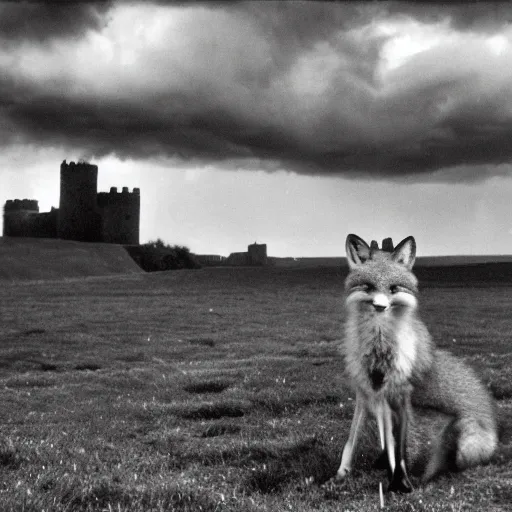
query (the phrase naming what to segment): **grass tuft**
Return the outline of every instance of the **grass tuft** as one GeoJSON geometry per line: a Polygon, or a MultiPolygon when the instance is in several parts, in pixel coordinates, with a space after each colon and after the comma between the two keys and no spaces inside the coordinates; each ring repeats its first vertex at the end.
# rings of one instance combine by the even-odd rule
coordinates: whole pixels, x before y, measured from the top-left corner
{"type": "Polygon", "coordinates": [[[201,437],[206,438],[216,437],[221,436],[228,434],[236,434],[241,431],[241,427],[237,425],[233,424],[223,424],[215,423],[210,425],[201,433],[201,437]]]}
{"type": "Polygon", "coordinates": [[[508,485],[505,482],[501,484],[495,484],[492,489],[493,499],[494,503],[501,505],[505,507],[509,507],[512,502],[512,486],[508,485]]]}
{"type": "Polygon", "coordinates": [[[290,481],[302,482],[313,481],[318,484],[324,483],[336,473],[338,458],[333,456],[332,449],[315,438],[308,438],[276,453],[274,458],[253,471],[244,484],[245,489],[249,492],[273,493],[279,490],[290,481]]]}
{"type": "Polygon", "coordinates": [[[33,329],[28,329],[22,332],[22,335],[28,336],[33,335],[42,334],[46,333],[46,330],[43,328],[31,328],[33,329]]]}
{"type": "Polygon", "coordinates": [[[17,469],[21,464],[22,458],[19,450],[14,444],[11,439],[5,439],[0,441],[0,467],[11,469],[17,469]]]}
{"type": "Polygon", "coordinates": [[[54,375],[30,374],[23,374],[11,378],[5,381],[5,387],[13,389],[32,388],[42,388],[54,386],[56,382],[54,375]]]}
{"type": "Polygon", "coordinates": [[[44,362],[41,362],[40,365],[40,369],[43,371],[58,371],[58,367],[56,364],[44,362]]]}
{"type": "Polygon", "coordinates": [[[92,482],[88,485],[75,488],[73,493],[71,493],[70,498],[66,505],[70,506],[74,510],[78,510],[103,509],[113,504],[118,504],[123,502],[124,495],[122,487],[117,483],[106,477],[102,477],[97,481],[92,482]]]}
{"type": "Polygon", "coordinates": [[[488,385],[490,391],[496,400],[504,400],[512,398],[512,383],[509,377],[502,376],[502,377],[491,380],[488,385]]]}
{"type": "Polygon", "coordinates": [[[244,402],[228,401],[223,402],[205,403],[197,405],[190,405],[183,409],[180,414],[182,418],[193,420],[211,420],[220,419],[224,417],[228,417],[232,418],[241,417],[245,415],[247,411],[247,406],[244,402]]]}
{"type": "Polygon", "coordinates": [[[340,393],[325,391],[315,391],[306,389],[302,389],[289,393],[285,394],[278,389],[263,389],[255,394],[251,399],[256,406],[274,415],[280,415],[293,412],[313,405],[330,404],[334,406],[340,403],[342,396],[340,393]]]}
{"type": "Polygon", "coordinates": [[[211,338],[205,337],[200,337],[196,338],[192,338],[187,340],[190,344],[194,345],[198,345],[210,347],[214,347],[216,344],[215,340],[211,338]]]}
{"type": "MultiPolygon", "coordinates": [[[[65,477],[52,490],[59,495],[60,506],[59,510],[72,510],[78,512],[85,512],[107,510],[126,512],[135,510],[140,511],[206,512],[231,511],[240,510],[239,503],[230,505],[227,499],[222,495],[210,492],[193,483],[186,485],[181,485],[170,482],[158,483],[153,483],[143,486],[131,486],[110,480],[106,477],[95,477],[84,483],[75,477],[70,479],[65,477]]],[[[248,503],[244,510],[254,510],[252,506],[248,503]]]]}
{"type": "Polygon", "coordinates": [[[208,380],[190,383],[184,386],[184,390],[190,393],[196,393],[200,394],[205,393],[219,393],[230,387],[233,382],[217,379],[213,380],[208,380]]]}
{"type": "Polygon", "coordinates": [[[146,354],[142,351],[134,351],[134,352],[126,354],[118,358],[118,360],[126,362],[142,362],[147,360],[147,358],[146,354]]]}
{"type": "Polygon", "coordinates": [[[76,365],[75,365],[74,369],[80,371],[97,371],[101,369],[101,365],[100,365],[96,363],[80,363],[76,365]]]}

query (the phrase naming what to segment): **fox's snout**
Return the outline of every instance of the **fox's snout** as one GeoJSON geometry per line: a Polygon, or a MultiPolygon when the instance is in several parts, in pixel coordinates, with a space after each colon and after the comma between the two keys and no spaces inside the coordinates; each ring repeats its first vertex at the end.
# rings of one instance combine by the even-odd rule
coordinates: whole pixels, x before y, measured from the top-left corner
{"type": "Polygon", "coordinates": [[[382,312],[388,309],[390,305],[390,301],[388,297],[384,294],[382,293],[378,293],[373,296],[371,302],[374,308],[377,312],[382,312]]]}

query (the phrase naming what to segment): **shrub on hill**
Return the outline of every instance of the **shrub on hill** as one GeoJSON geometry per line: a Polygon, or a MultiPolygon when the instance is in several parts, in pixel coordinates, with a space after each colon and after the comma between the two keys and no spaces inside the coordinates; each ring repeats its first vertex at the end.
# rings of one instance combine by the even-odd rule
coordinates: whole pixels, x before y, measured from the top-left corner
{"type": "Polygon", "coordinates": [[[172,246],[164,243],[161,239],[157,239],[138,246],[126,246],[127,251],[137,264],[144,270],[148,272],[181,269],[194,269],[201,268],[200,264],[195,260],[188,247],[177,245],[172,246]]]}

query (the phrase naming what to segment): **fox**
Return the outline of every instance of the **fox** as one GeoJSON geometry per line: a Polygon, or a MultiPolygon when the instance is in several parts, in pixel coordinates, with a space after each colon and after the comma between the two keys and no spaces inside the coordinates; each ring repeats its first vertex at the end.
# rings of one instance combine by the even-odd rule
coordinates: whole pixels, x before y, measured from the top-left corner
{"type": "Polygon", "coordinates": [[[418,281],[412,270],[416,256],[416,243],[414,237],[408,236],[394,248],[391,238],[384,239],[381,249],[375,240],[369,245],[357,235],[349,234],[346,240],[346,250],[349,272],[345,281],[345,331],[342,349],[348,381],[356,394],[354,414],[335,479],[342,482],[351,473],[354,455],[362,431],[370,414],[377,420],[381,453],[380,462],[386,464],[389,481],[387,491],[406,493],[413,491],[410,475],[418,477],[420,484],[426,484],[444,472],[461,471],[476,465],[489,463],[497,448],[498,430],[494,401],[474,370],[463,361],[445,350],[437,348],[419,314],[418,281]]]}

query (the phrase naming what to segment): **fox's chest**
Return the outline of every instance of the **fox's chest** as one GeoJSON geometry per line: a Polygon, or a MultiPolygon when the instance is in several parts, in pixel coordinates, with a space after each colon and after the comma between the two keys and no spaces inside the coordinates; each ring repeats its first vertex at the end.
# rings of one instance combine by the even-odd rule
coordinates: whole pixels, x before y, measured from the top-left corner
{"type": "Polygon", "coordinates": [[[361,386],[372,392],[393,388],[408,383],[413,371],[416,354],[416,337],[413,329],[409,327],[407,323],[394,320],[388,321],[379,319],[379,321],[351,322],[347,325],[346,354],[347,369],[351,375],[361,386]]]}

